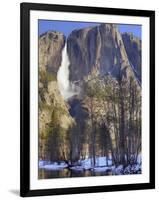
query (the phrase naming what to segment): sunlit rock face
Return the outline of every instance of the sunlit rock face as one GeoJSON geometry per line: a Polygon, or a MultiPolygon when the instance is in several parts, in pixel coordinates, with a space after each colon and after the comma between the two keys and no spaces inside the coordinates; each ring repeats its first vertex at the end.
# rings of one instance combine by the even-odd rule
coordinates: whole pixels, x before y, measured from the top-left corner
{"type": "Polygon", "coordinates": [[[62,50],[65,44],[65,37],[62,33],[54,31],[48,31],[39,37],[39,70],[47,71],[48,73],[55,74],[56,76],[57,70],[58,72],[61,63],[62,57],[62,50]]]}
{"type": "MultiPolygon", "coordinates": [[[[114,78],[119,78],[119,76],[123,76],[127,78],[136,76],[134,72],[133,66],[131,66],[130,59],[133,65],[135,63],[132,62],[133,58],[129,59],[127,51],[128,47],[128,43],[125,39],[123,40],[122,36],[118,30],[116,25],[112,24],[101,24],[100,26],[84,28],[85,29],[75,30],[69,35],[68,40],[68,56],[70,61],[70,65],[69,67],[70,73],[69,77],[71,81],[76,82],[83,80],[85,76],[89,75],[93,71],[91,70],[97,69],[100,75],[102,76],[106,74],[111,74],[114,78]],[[124,42],[126,42],[125,46],[124,42]]],[[[138,59],[138,68],[141,68],[141,59],[138,59]]],[[[134,45],[129,45],[130,47],[134,45]]],[[[136,67],[136,62],[135,65],[136,67]]]]}

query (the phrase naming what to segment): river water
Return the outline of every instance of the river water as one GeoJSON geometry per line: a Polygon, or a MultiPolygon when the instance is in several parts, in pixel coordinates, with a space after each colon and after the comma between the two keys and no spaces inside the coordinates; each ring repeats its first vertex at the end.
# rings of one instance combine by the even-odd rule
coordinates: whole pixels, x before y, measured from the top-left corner
{"type": "Polygon", "coordinates": [[[85,170],[79,171],[71,170],[67,168],[60,170],[53,170],[39,169],[39,179],[44,179],[55,178],[59,178],[76,177],[81,177],[98,176],[104,176],[108,175],[106,176],[112,175],[112,172],[110,171],[105,172],[105,171],[100,172],[96,172],[89,170],[85,170]]]}

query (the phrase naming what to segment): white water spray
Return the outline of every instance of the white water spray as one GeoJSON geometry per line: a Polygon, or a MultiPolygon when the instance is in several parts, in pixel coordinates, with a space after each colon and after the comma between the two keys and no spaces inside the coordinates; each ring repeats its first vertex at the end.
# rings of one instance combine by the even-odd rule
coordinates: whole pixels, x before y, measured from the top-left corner
{"type": "Polygon", "coordinates": [[[61,95],[65,98],[63,99],[67,99],[76,94],[78,93],[76,92],[75,91],[74,87],[72,83],[70,83],[69,76],[69,63],[70,65],[69,59],[67,53],[67,44],[66,42],[62,52],[62,60],[61,65],[59,69],[57,75],[57,79],[59,88],[61,95]]]}

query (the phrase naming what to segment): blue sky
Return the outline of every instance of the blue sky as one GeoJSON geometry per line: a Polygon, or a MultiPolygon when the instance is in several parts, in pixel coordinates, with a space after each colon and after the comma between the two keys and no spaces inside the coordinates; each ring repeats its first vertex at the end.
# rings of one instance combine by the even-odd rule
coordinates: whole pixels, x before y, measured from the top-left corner
{"type": "MultiPolygon", "coordinates": [[[[49,30],[55,30],[61,32],[67,37],[73,30],[82,28],[90,26],[96,26],[100,24],[101,23],[79,22],[63,21],[45,20],[39,20],[39,35],[40,35],[45,32],[49,30]]],[[[141,38],[141,26],[139,25],[132,25],[118,24],[119,31],[122,33],[125,32],[131,32],[136,36],[140,38],[141,38]]]]}

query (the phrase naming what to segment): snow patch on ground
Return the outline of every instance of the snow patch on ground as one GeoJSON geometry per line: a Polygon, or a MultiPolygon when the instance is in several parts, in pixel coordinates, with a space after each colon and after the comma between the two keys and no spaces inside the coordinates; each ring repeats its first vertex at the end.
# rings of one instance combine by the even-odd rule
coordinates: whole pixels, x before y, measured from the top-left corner
{"type": "Polygon", "coordinates": [[[59,164],[56,162],[52,163],[45,161],[47,162],[43,161],[39,161],[39,168],[43,169],[52,170],[61,170],[69,166],[64,162],[62,162],[59,164]]]}
{"type": "Polygon", "coordinates": [[[106,166],[104,167],[95,167],[94,166],[93,171],[98,172],[105,172],[109,170],[110,170],[110,168],[106,166]]]}
{"type": "Polygon", "coordinates": [[[85,169],[81,166],[74,166],[69,168],[72,170],[77,171],[83,171],[85,169]]]}
{"type": "Polygon", "coordinates": [[[95,160],[95,165],[93,168],[93,159],[91,158],[80,160],[76,163],[76,165],[69,166],[66,162],[62,161],[59,163],[55,162],[51,162],[43,160],[40,160],[39,163],[39,169],[54,170],[62,170],[65,168],[69,167],[69,169],[76,171],[91,170],[97,172],[104,172],[111,171],[113,175],[133,174],[140,174],[142,170],[141,168],[142,158],[140,153],[137,158],[137,163],[135,164],[128,165],[128,166],[124,168],[123,165],[121,165],[117,166],[113,165],[112,158],[104,157],[96,157],[95,160]]]}
{"type": "Polygon", "coordinates": [[[89,159],[82,160],[81,163],[81,167],[86,170],[88,170],[92,168],[92,159],[88,158],[89,159]]]}
{"type": "MultiPolygon", "coordinates": [[[[95,160],[95,167],[103,167],[109,165],[107,166],[112,166],[112,159],[108,159],[107,157],[96,157],[95,160]]],[[[89,169],[93,169],[92,168],[93,159],[89,158],[88,159],[82,160],[80,161],[81,165],[85,170],[89,169]]]]}
{"type": "Polygon", "coordinates": [[[132,165],[128,165],[124,170],[124,174],[140,174],[141,172],[141,165],[139,164],[136,164],[132,165]]]}
{"type": "Polygon", "coordinates": [[[142,157],[140,153],[137,157],[137,162],[140,166],[142,162],[142,157]]]}
{"type": "Polygon", "coordinates": [[[118,175],[122,175],[123,173],[123,165],[120,165],[113,170],[113,174],[118,175]]]}

